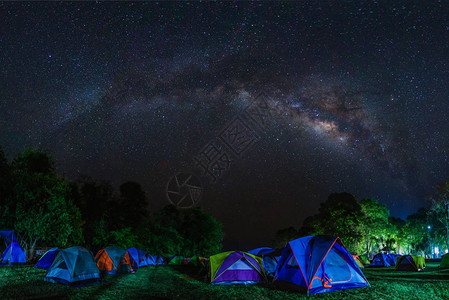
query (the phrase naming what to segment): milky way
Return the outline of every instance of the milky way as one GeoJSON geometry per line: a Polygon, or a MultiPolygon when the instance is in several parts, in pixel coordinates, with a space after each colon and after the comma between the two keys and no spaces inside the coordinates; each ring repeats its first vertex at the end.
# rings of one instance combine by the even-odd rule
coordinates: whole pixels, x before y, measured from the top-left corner
{"type": "Polygon", "coordinates": [[[137,180],[146,188],[153,211],[168,203],[164,196],[166,181],[177,171],[192,171],[192,160],[207,143],[217,137],[226,124],[235,118],[263,90],[269,95],[269,106],[278,112],[274,121],[255,144],[214,184],[202,178],[206,191],[200,205],[224,223],[227,234],[226,245],[246,247],[270,242],[277,229],[290,226],[299,227],[304,218],[315,213],[319,205],[330,193],[346,191],[360,197],[374,197],[388,206],[394,216],[404,217],[426,204],[425,197],[437,183],[449,178],[448,157],[449,142],[448,125],[449,31],[448,6],[435,2],[422,7],[412,3],[390,5],[359,1],[351,3],[161,3],[0,3],[0,143],[10,159],[26,147],[41,148],[53,156],[61,172],[73,179],[83,173],[118,184],[128,180],[137,180]]]}

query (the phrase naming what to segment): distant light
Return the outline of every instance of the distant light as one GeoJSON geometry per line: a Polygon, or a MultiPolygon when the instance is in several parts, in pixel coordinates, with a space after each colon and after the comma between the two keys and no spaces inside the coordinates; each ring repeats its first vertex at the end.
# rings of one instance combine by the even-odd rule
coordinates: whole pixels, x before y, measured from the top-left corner
{"type": "Polygon", "coordinates": [[[439,254],[439,250],[438,247],[436,247],[434,248],[435,254],[439,254]]]}
{"type": "Polygon", "coordinates": [[[445,253],[448,253],[449,252],[447,248],[445,251],[445,253]]]}
{"type": "Polygon", "coordinates": [[[431,229],[431,226],[429,225],[426,227],[429,229],[431,229]]]}

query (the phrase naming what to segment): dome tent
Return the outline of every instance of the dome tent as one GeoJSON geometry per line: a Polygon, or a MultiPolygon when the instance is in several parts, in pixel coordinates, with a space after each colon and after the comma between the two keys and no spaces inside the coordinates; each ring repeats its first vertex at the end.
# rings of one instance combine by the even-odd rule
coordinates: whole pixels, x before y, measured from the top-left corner
{"type": "Polygon", "coordinates": [[[307,294],[314,294],[330,292],[340,290],[367,287],[369,283],[359,267],[338,237],[322,236],[308,236],[288,242],[283,251],[276,270],[275,281],[285,282],[289,284],[293,284],[307,291],[307,294]]]}
{"type": "Polygon", "coordinates": [[[44,269],[48,269],[51,265],[53,263],[54,259],[59,251],[61,250],[57,247],[55,248],[50,249],[44,253],[35,266],[37,268],[44,269]]]}
{"type": "Polygon", "coordinates": [[[26,257],[25,253],[17,242],[13,242],[8,245],[8,246],[4,252],[2,258],[0,262],[2,264],[11,264],[22,263],[26,263],[26,257]]]}
{"type": "Polygon", "coordinates": [[[44,279],[45,281],[78,287],[96,284],[101,282],[100,277],[100,272],[97,266],[94,258],[91,252],[84,248],[79,246],[77,247],[73,247],[62,250],[57,254],[44,279]]]}
{"type": "Polygon", "coordinates": [[[255,284],[266,281],[266,276],[263,267],[263,262],[261,258],[248,253],[237,251],[230,251],[228,252],[220,253],[210,257],[209,268],[210,281],[212,285],[222,285],[245,284],[255,284]]]}
{"type": "Polygon", "coordinates": [[[144,250],[137,248],[133,247],[126,250],[129,252],[131,260],[131,264],[133,269],[137,269],[139,268],[149,266],[147,265],[146,256],[145,258],[146,253],[144,250]]]}
{"type": "Polygon", "coordinates": [[[131,265],[130,258],[128,251],[118,247],[110,246],[100,250],[96,253],[95,259],[98,269],[102,272],[109,274],[132,273],[134,272],[131,265]]]}
{"type": "Polygon", "coordinates": [[[415,255],[403,255],[398,258],[395,270],[404,271],[420,271],[424,269],[425,267],[425,261],[424,257],[419,256],[415,255]]]}
{"type": "Polygon", "coordinates": [[[389,256],[387,254],[381,253],[377,253],[373,258],[373,262],[372,260],[371,266],[384,267],[388,267],[393,266],[395,265],[395,261],[389,256]]]}

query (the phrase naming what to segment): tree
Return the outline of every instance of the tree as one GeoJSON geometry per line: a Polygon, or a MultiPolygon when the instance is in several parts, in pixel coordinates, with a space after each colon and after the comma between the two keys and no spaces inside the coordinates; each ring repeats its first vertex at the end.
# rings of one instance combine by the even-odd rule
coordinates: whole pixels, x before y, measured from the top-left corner
{"type": "Polygon", "coordinates": [[[437,186],[436,196],[430,199],[432,204],[429,213],[433,215],[444,227],[446,232],[446,246],[449,250],[449,181],[441,183],[437,186]]]}
{"type": "Polygon", "coordinates": [[[15,184],[12,198],[15,204],[14,210],[15,226],[14,228],[22,246],[28,255],[32,255],[37,242],[40,241],[48,245],[63,247],[67,247],[82,242],[83,238],[81,228],[81,215],[78,209],[74,204],[71,198],[71,190],[66,180],[60,177],[54,172],[53,163],[45,153],[28,149],[23,152],[13,161],[12,166],[14,176],[15,184]]]}
{"type": "Polygon", "coordinates": [[[191,256],[196,255],[209,256],[217,253],[220,251],[224,235],[222,228],[222,224],[217,221],[214,217],[205,213],[203,209],[199,207],[195,207],[187,210],[183,210],[184,215],[182,225],[178,230],[184,238],[184,247],[183,251],[185,256],[191,256]]]}
{"type": "Polygon", "coordinates": [[[116,207],[115,216],[119,222],[116,223],[120,224],[117,228],[125,227],[129,227],[136,228],[147,220],[149,219],[148,204],[145,193],[139,183],[131,181],[123,183],[120,187],[120,195],[118,204],[116,207]]]}
{"type": "Polygon", "coordinates": [[[427,218],[427,209],[421,208],[415,213],[407,217],[404,229],[405,234],[407,243],[409,247],[408,253],[415,253],[424,252],[428,245],[427,218]]]}
{"type": "Polygon", "coordinates": [[[363,242],[365,246],[364,253],[370,253],[371,251],[373,242],[378,241],[380,237],[386,234],[389,223],[388,224],[389,211],[385,205],[379,204],[377,200],[370,198],[364,198],[358,202],[361,208],[361,213],[362,213],[360,225],[359,227],[363,242]]]}
{"type": "Polygon", "coordinates": [[[323,234],[323,231],[320,224],[320,220],[319,215],[314,215],[306,218],[303,222],[302,226],[297,233],[298,238],[299,237],[311,235],[323,234]]]}
{"type": "Polygon", "coordinates": [[[285,247],[286,243],[290,241],[295,239],[299,237],[298,232],[294,227],[289,227],[287,228],[278,230],[276,234],[275,238],[273,242],[274,247],[278,248],[285,247]]]}
{"type": "MultiPolygon", "coordinates": [[[[202,208],[178,209],[172,205],[167,205],[155,214],[154,239],[158,241],[163,240],[161,234],[165,234],[169,237],[179,241],[181,247],[173,247],[173,242],[169,240],[163,242],[165,246],[164,251],[172,251],[176,248],[185,256],[200,255],[211,255],[220,251],[222,246],[222,241],[224,237],[222,229],[222,224],[217,221],[214,217],[205,213],[202,208]]],[[[152,244],[157,244],[154,240],[152,244]]],[[[181,254],[179,252],[175,254],[181,254]]]]}
{"type": "Polygon", "coordinates": [[[389,220],[388,233],[388,234],[392,240],[396,243],[397,249],[397,253],[399,253],[401,249],[401,247],[405,246],[406,239],[406,235],[404,230],[405,222],[405,221],[399,218],[393,217],[389,217],[388,222],[389,220]]]}
{"type": "Polygon", "coordinates": [[[13,226],[14,215],[11,211],[12,206],[11,199],[13,181],[12,180],[12,175],[11,168],[7,161],[7,160],[5,155],[0,145],[0,228],[12,228],[13,226]]]}
{"type": "Polygon", "coordinates": [[[72,196],[76,205],[81,210],[83,233],[87,245],[93,245],[93,241],[95,237],[97,242],[103,237],[98,236],[98,228],[108,231],[112,225],[105,221],[110,219],[112,224],[116,220],[111,215],[110,209],[113,205],[112,201],[113,197],[113,189],[110,182],[100,181],[84,175],[79,177],[76,181],[71,184],[72,190],[72,196]]]}
{"type": "Polygon", "coordinates": [[[350,250],[354,251],[361,237],[360,228],[363,214],[360,206],[357,202],[354,196],[348,193],[332,193],[324,203],[321,203],[318,214],[323,233],[327,235],[339,236],[345,244],[350,250]]]}

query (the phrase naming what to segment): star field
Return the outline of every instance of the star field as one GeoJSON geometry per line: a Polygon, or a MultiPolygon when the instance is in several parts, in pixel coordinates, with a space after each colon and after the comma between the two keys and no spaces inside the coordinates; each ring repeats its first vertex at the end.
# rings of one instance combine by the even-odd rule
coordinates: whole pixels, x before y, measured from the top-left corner
{"type": "Polygon", "coordinates": [[[203,183],[207,189],[200,205],[224,223],[228,245],[245,247],[251,243],[268,243],[278,229],[290,226],[300,227],[303,218],[315,213],[319,205],[330,193],[346,191],[361,197],[373,197],[386,204],[394,216],[405,217],[426,204],[425,196],[432,191],[437,183],[448,179],[449,127],[449,43],[449,6],[439,1],[422,3],[411,1],[390,4],[375,1],[335,2],[306,1],[279,3],[194,2],[12,3],[0,3],[0,143],[10,159],[26,147],[39,148],[49,152],[55,160],[59,171],[71,178],[84,174],[111,181],[116,185],[128,180],[138,181],[146,190],[153,211],[168,203],[163,194],[167,180],[178,170],[192,170],[191,159],[262,90],[269,91],[271,104],[282,112],[257,143],[238,160],[216,184],[203,183]]]}

